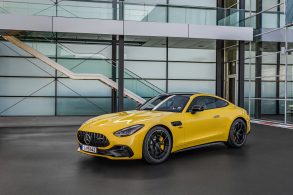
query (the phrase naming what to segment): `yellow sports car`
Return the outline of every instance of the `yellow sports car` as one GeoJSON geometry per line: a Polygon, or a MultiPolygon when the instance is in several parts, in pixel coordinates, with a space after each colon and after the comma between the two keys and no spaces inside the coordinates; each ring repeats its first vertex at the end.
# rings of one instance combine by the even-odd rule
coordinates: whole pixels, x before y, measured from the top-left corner
{"type": "Polygon", "coordinates": [[[173,93],[160,95],[149,100],[135,110],[103,115],[91,119],[84,123],[78,131],[77,136],[79,144],[78,151],[89,155],[106,157],[112,159],[143,159],[147,162],[153,164],[161,163],[167,159],[171,153],[201,145],[216,142],[224,142],[228,147],[238,148],[244,145],[248,134],[250,131],[250,119],[246,111],[217,96],[199,93],[194,94],[180,93],[173,93]]]}

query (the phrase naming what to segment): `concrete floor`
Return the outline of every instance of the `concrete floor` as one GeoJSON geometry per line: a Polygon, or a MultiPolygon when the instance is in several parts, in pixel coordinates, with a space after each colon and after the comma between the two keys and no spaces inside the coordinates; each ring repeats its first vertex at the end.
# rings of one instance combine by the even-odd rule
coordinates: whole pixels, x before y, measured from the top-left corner
{"type": "Polygon", "coordinates": [[[147,165],[142,161],[112,161],[105,159],[89,157],[76,152],[76,147],[75,133],[78,127],[58,127],[0,128],[0,194],[26,194],[30,195],[37,194],[98,194],[102,195],[111,194],[162,194],[166,195],[175,194],[264,194],[293,194],[293,130],[282,129],[266,126],[252,125],[253,130],[245,147],[237,150],[229,149],[222,145],[215,145],[194,150],[173,154],[168,162],[155,166],[147,165]]]}

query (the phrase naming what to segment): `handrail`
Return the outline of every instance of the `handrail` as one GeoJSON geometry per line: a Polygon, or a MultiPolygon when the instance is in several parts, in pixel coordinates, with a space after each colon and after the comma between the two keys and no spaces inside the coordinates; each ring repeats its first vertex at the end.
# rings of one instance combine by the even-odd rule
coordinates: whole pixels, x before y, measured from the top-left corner
{"type": "MultiPolygon", "coordinates": [[[[141,77],[135,73],[130,70],[126,68],[124,68],[124,71],[131,76],[135,78],[136,77],[140,79],[142,79],[141,80],[137,80],[140,82],[142,80],[146,83],[142,83],[145,85],[149,87],[153,90],[157,92],[158,93],[164,93],[164,91],[158,87],[146,80],[141,77]],[[149,86],[150,85],[152,86],[149,86]]],[[[86,55],[88,54],[84,54],[72,51],[71,49],[67,47],[62,44],[58,44],[62,49],[71,54],[75,56],[82,55],[86,55]]],[[[91,55],[88,59],[96,55],[100,55],[100,56],[104,57],[105,61],[109,64],[115,67],[117,67],[117,66],[107,61],[108,60],[112,62],[114,61],[112,60],[106,56],[102,54],[99,53],[91,55]]]]}
{"type": "MultiPolygon", "coordinates": [[[[90,55],[84,53],[76,52],[72,50],[68,47],[61,43],[57,43],[58,47],[62,48],[65,51],[75,56],[80,56],[85,57],[82,55],[87,55],[82,63],[88,59],[92,59],[95,56],[101,56],[105,62],[116,68],[117,67],[116,62],[113,61],[113,60],[102,54],[100,53],[112,45],[109,45],[107,46],[101,50],[96,53],[92,54],[88,54],[90,55]],[[108,62],[109,61],[111,62],[108,62]]],[[[158,94],[165,93],[165,91],[155,85],[144,79],[135,73],[130,70],[126,68],[124,68],[124,72],[130,76],[136,79],[137,79],[138,82],[150,88],[158,94]]],[[[49,42],[54,42],[49,39],[45,37],[42,36],[41,38],[42,38],[49,42]]],[[[75,66],[72,68],[69,69],[72,70],[81,64],[77,64],[77,66],[75,66]]]]}
{"type": "MultiPolygon", "coordinates": [[[[72,79],[77,80],[98,80],[112,88],[118,89],[118,84],[112,80],[105,76],[101,74],[83,74],[75,73],[71,71],[59,64],[53,60],[52,60],[43,54],[13,36],[6,35],[2,35],[3,38],[18,47],[22,49],[30,54],[43,62],[48,65],[72,79]]],[[[143,104],[146,100],[142,98],[136,94],[127,89],[124,89],[124,95],[137,102],[143,104]]]]}

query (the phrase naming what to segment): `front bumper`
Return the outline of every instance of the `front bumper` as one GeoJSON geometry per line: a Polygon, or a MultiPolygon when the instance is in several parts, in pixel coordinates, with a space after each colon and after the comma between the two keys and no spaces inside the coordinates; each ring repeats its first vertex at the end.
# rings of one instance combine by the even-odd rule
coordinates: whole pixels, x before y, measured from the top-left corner
{"type": "Polygon", "coordinates": [[[81,146],[80,144],[77,150],[80,152],[88,154],[95,156],[113,157],[116,158],[131,158],[134,154],[131,148],[127,146],[123,145],[117,145],[112,147],[108,149],[96,149],[96,153],[86,152],[88,151],[83,151],[81,146]]]}
{"type": "MultiPolygon", "coordinates": [[[[77,135],[77,139],[79,148],[79,152],[89,155],[96,156],[106,157],[107,158],[116,160],[125,159],[141,159],[142,157],[142,150],[144,139],[146,133],[147,132],[142,129],[132,135],[124,137],[118,137],[114,135],[112,131],[108,130],[109,131],[94,130],[93,127],[89,128],[90,127],[86,128],[84,127],[79,129],[79,131],[83,131],[88,132],[99,134],[103,134],[109,142],[109,145],[105,146],[101,145],[98,145],[93,142],[88,142],[90,141],[85,142],[80,139],[78,139],[78,133],[77,135]],[[96,147],[97,151],[96,153],[92,153],[85,151],[81,150],[80,146],[82,145],[86,145],[94,147],[96,147]]],[[[90,137],[94,138],[91,133],[90,137]]]]}

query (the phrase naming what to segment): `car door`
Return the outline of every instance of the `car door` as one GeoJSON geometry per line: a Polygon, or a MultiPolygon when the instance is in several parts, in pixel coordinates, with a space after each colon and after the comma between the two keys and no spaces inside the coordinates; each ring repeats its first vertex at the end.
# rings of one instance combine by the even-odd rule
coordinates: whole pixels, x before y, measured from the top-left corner
{"type": "Polygon", "coordinates": [[[221,108],[217,108],[217,101],[218,99],[211,96],[198,96],[192,101],[187,110],[184,114],[184,124],[183,122],[185,144],[187,148],[193,146],[217,141],[223,134],[223,121],[221,108]],[[190,112],[193,105],[199,105],[204,107],[204,110],[193,114],[190,112]]]}

